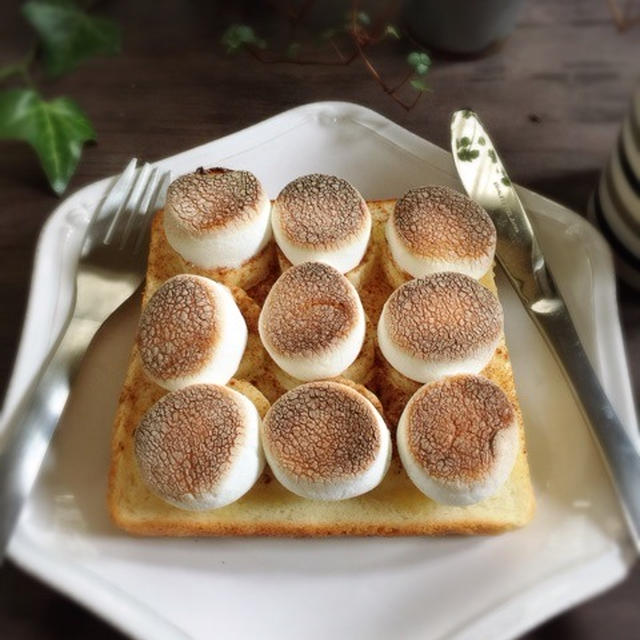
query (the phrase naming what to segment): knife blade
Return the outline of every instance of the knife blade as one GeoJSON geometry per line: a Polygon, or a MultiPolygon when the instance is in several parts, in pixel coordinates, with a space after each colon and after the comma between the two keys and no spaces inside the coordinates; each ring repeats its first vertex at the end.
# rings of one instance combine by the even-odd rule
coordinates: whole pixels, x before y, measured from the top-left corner
{"type": "Polygon", "coordinates": [[[640,552],[640,455],[638,449],[621,422],[602,387],[583,347],[567,308],[550,271],[530,220],[489,136],[477,115],[469,109],[453,112],[451,123],[451,146],[456,169],[467,194],[489,213],[497,230],[496,257],[531,317],[546,340],[564,372],[599,445],[622,505],[623,511],[636,552],[640,552]]]}

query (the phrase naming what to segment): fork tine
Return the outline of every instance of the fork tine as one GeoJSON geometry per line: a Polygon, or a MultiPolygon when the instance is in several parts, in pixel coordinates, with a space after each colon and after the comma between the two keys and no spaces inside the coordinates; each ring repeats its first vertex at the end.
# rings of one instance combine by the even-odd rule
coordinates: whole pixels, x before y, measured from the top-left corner
{"type": "Polygon", "coordinates": [[[120,250],[125,247],[128,237],[141,210],[141,206],[147,192],[153,188],[153,185],[149,183],[152,172],[150,163],[145,163],[140,170],[130,196],[127,214],[120,240],[120,250]]]}
{"type": "Polygon", "coordinates": [[[160,174],[159,168],[155,167],[152,171],[147,184],[147,188],[145,189],[137,210],[139,215],[144,216],[153,202],[152,199],[156,194],[157,188],[157,184],[160,174]]]}
{"type": "Polygon", "coordinates": [[[146,208],[140,220],[138,232],[133,251],[136,253],[140,250],[150,226],[150,220],[157,209],[161,197],[165,194],[169,184],[171,174],[167,170],[162,176],[155,189],[149,191],[149,199],[146,204],[146,208]]]}
{"type": "Polygon", "coordinates": [[[137,238],[140,232],[142,226],[146,225],[145,217],[151,205],[158,188],[159,170],[157,167],[152,170],[143,192],[142,193],[135,211],[132,214],[129,220],[130,228],[126,237],[127,243],[134,247],[136,246],[137,238]]]}
{"type": "Polygon", "coordinates": [[[142,172],[142,169],[137,169],[133,179],[126,190],[112,219],[103,241],[106,246],[112,244],[117,229],[121,227],[123,223],[125,213],[128,209],[129,202],[137,190],[142,172]]]}
{"type": "MultiPolygon", "coordinates": [[[[116,178],[102,202],[100,206],[96,211],[92,220],[96,220],[102,211],[106,212],[103,217],[108,218],[112,210],[117,209],[119,205],[123,200],[125,196],[130,190],[135,174],[137,162],[137,158],[133,158],[128,164],[124,171],[116,178]]],[[[108,234],[113,226],[113,218],[109,228],[108,234]]]]}
{"type": "Polygon", "coordinates": [[[116,207],[122,198],[122,193],[128,189],[135,173],[137,162],[137,158],[133,158],[129,162],[123,172],[114,178],[98,207],[97,206],[92,219],[97,219],[103,210],[107,211],[116,207]]]}

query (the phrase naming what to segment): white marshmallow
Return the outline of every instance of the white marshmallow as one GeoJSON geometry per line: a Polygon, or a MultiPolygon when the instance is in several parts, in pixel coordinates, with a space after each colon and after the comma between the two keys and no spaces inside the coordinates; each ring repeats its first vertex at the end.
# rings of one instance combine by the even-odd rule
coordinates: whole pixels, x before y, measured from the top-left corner
{"type": "Polygon", "coordinates": [[[504,392],[496,384],[478,376],[457,376],[421,387],[407,403],[399,421],[396,438],[399,455],[407,474],[416,487],[428,497],[439,503],[462,506],[476,503],[493,495],[504,485],[514,466],[519,446],[518,428],[515,413],[504,392]],[[420,404],[420,412],[415,411],[415,404],[420,404]],[[488,458],[490,463],[481,468],[488,458]],[[429,394],[435,391],[430,400],[429,394]]]}
{"type": "Polygon", "coordinates": [[[304,263],[293,267],[284,272],[273,286],[266,299],[259,320],[259,333],[266,350],[275,362],[292,377],[305,381],[338,376],[354,362],[363,346],[366,328],[365,312],[356,290],[346,278],[334,268],[324,263],[304,263]]]}
{"type": "Polygon", "coordinates": [[[436,274],[408,282],[393,293],[386,302],[378,322],[378,344],[383,355],[392,367],[408,378],[422,383],[434,381],[444,376],[465,373],[475,374],[481,372],[493,357],[502,333],[502,312],[499,302],[491,292],[466,275],[448,272],[436,274]]]}
{"type": "Polygon", "coordinates": [[[352,270],[362,261],[368,245],[372,226],[371,216],[365,201],[355,188],[346,181],[334,176],[311,174],[292,181],[281,192],[272,207],[272,223],[275,240],[287,259],[294,265],[310,261],[327,263],[342,273],[352,270]]]}
{"type": "Polygon", "coordinates": [[[265,417],[262,427],[262,438],[265,455],[270,467],[278,481],[291,492],[308,499],[328,501],[344,500],[370,491],[382,481],[390,465],[392,447],[389,431],[382,417],[369,400],[355,390],[342,384],[329,381],[322,381],[301,385],[283,395],[271,408],[265,417]]]}
{"type": "Polygon", "coordinates": [[[210,279],[199,276],[184,274],[169,279],[153,295],[142,313],[137,341],[143,368],[147,376],[165,389],[174,390],[197,383],[226,384],[237,370],[244,353],[248,336],[246,323],[229,289],[225,286],[210,279]]]}
{"type": "Polygon", "coordinates": [[[186,260],[204,269],[237,268],[260,252],[271,239],[270,202],[264,190],[253,174],[243,171],[231,171],[226,173],[213,174],[199,173],[185,175],[177,179],[169,187],[164,213],[164,228],[167,239],[172,248],[186,260]]]}
{"type": "Polygon", "coordinates": [[[489,215],[474,201],[450,188],[440,185],[413,188],[397,201],[385,227],[386,238],[391,255],[398,267],[414,277],[421,277],[437,272],[448,271],[462,273],[476,279],[481,278],[492,267],[496,245],[496,231],[489,215]]]}
{"type": "Polygon", "coordinates": [[[135,433],[135,454],[142,477],[149,488],[164,501],[184,510],[203,510],[220,508],[237,500],[253,486],[263,471],[265,462],[260,439],[260,417],[255,407],[248,398],[234,390],[214,385],[195,385],[165,395],[145,415],[135,433]]]}

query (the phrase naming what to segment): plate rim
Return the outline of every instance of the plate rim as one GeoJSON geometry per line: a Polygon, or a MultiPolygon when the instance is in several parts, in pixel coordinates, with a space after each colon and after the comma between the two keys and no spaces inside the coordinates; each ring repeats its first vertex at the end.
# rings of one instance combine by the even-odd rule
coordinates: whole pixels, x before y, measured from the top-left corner
{"type": "MultiPolygon", "coordinates": [[[[493,624],[494,638],[509,638],[622,581],[636,558],[627,539],[608,547],[594,559],[560,571],[509,599],[489,612],[482,612],[471,625],[467,625],[452,636],[461,640],[470,636],[469,631],[493,624]],[[576,590],[574,580],[571,594],[565,594],[561,602],[555,591],[553,599],[548,597],[533,615],[521,616],[505,626],[503,619],[496,635],[493,619],[502,615],[501,611],[539,592],[543,595],[550,591],[549,585],[587,571],[592,579],[577,581],[581,588],[576,590]],[[598,574],[598,583],[594,587],[593,572],[598,574]]],[[[177,640],[188,636],[156,611],[128,597],[119,597],[116,588],[87,567],[57,561],[22,534],[18,528],[8,549],[8,557],[29,574],[37,577],[83,606],[116,628],[136,638],[151,638],[177,640]]],[[[588,240],[590,258],[594,261],[592,293],[596,301],[594,322],[598,354],[594,365],[601,375],[617,373],[622,374],[624,410],[630,430],[637,439],[635,409],[630,388],[628,368],[618,313],[613,264],[611,250],[599,232],[582,217],[560,204],[527,189],[517,187],[525,201],[536,201],[540,209],[549,208],[577,226],[588,240]],[[606,323],[603,318],[605,309],[609,310],[606,323]],[[606,339],[607,344],[603,347],[600,342],[606,339]]],[[[186,155],[203,151],[213,143],[225,145],[233,140],[251,135],[258,129],[269,129],[288,121],[303,123],[310,117],[319,115],[349,118],[363,125],[358,117],[376,124],[375,133],[387,138],[384,130],[390,128],[410,146],[428,147],[442,158],[449,156],[448,152],[371,109],[350,102],[324,101],[298,106],[219,138],[154,162],[153,166],[167,165],[186,155]]],[[[34,293],[42,278],[41,274],[60,240],[59,236],[69,210],[82,204],[88,194],[107,184],[111,176],[84,186],[59,203],[44,224],[37,242],[23,330],[5,400],[5,409],[17,395],[19,366],[25,359],[29,320],[40,303],[34,293]]],[[[54,331],[49,340],[56,338],[54,331]]]]}

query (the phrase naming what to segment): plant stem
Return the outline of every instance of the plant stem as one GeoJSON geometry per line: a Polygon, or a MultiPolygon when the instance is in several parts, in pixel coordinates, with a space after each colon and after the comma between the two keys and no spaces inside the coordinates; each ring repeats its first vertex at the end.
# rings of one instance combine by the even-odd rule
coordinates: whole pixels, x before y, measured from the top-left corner
{"type": "Polygon", "coordinates": [[[391,0],[380,13],[377,17],[375,22],[372,27],[371,31],[372,35],[372,43],[378,43],[384,36],[384,30],[390,18],[397,13],[400,4],[399,0],[391,0]]]}
{"type": "Polygon", "coordinates": [[[357,56],[357,51],[353,51],[349,56],[345,56],[342,52],[333,38],[329,38],[329,42],[332,46],[336,52],[342,63],[346,65],[350,64],[357,56]]]}
{"type": "Polygon", "coordinates": [[[33,44],[23,58],[17,62],[0,68],[0,82],[7,80],[7,79],[16,75],[21,75],[24,81],[29,87],[33,87],[34,84],[30,74],[29,69],[35,57],[37,50],[37,45],[33,44]]]}
{"type": "Polygon", "coordinates": [[[399,98],[395,92],[411,77],[411,73],[398,85],[394,88],[388,86],[365,53],[358,34],[356,20],[358,5],[358,0],[353,0],[352,9],[352,37],[358,54],[364,63],[366,68],[373,77],[380,85],[384,92],[388,94],[397,104],[407,111],[410,111],[417,103],[422,95],[422,92],[418,92],[415,98],[412,102],[408,103],[399,98]]]}
{"type": "Polygon", "coordinates": [[[391,89],[391,93],[393,93],[397,92],[400,88],[406,84],[413,75],[414,74],[413,69],[410,69],[402,80],[391,89]]]}
{"type": "MultiPolygon", "coordinates": [[[[355,59],[360,57],[367,71],[380,86],[384,92],[406,111],[411,110],[421,98],[424,91],[416,90],[414,98],[410,101],[401,99],[396,93],[415,75],[412,69],[396,84],[390,87],[364,51],[371,45],[375,44],[385,37],[385,28],[392,14],[398,9],[399,0],[390,0],[378,16],[372,29],[367,29],[358,23],[359,0],[352,0],[350,16],[347,14],[346,34],[352,42],[353,50],[349,55],[345,54],[332,36],[327,41],[335,52],[337,59],[327,60],[308,58],[295,58],[275,52],[269,53],[254,45],[246,44],[245,49],[255,59],[264,64],[294,64],[306,66],[347,66],[355,59]]],[[[297,8],[289,2],[280,2],[276,0],[267,0],[269,4],[279,13],[285,17],[289,24],[289,41],[293,40],[297,27],[314,6],[316,0],[302,0],[297,8]]]]}

